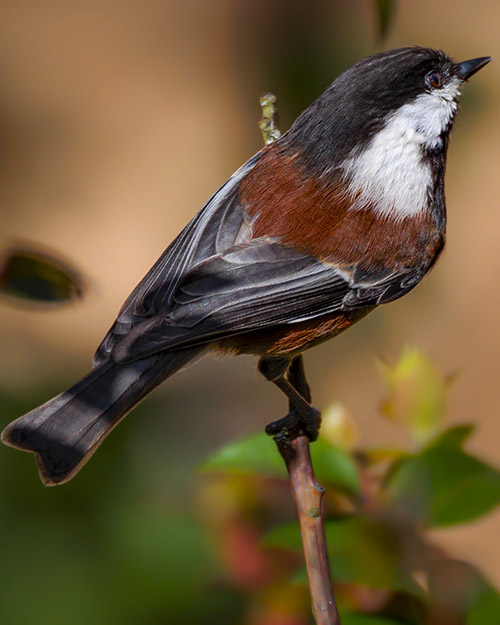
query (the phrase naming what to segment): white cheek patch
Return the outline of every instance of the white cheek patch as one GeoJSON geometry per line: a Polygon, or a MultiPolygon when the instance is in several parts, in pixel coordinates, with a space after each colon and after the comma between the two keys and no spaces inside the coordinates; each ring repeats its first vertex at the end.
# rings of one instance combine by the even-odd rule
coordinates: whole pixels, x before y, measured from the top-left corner
{"type": "Polygon", "coordinates": [[[352,210],[374,209],[377,214],[393,218],[398,221],[425,211],[428,205],[428,195],[431,188],[432,178],[430,166],[423,157],[424,149],[434,149],[442,147],[442,133],[448,129],[456,112],[461,81],[454,77],[444,88],[417,96],[414,102],[404,105],[389,118],[382,130],[378,132],[364,150],[347,160],[343,165],[344,177],[348,185],[348,194],[353,199],[352,210]]]}
{"type": "Polygon", "coordinates": [[[413,103],[404,105],[396,114],[405,117],[408,124],[417,134],[421,144],[430,149],[441,147],[442,143],[441,134],[450,126],[458,107],[458,100],[461,82],[458,78],[453,78],[441,89],[436,89],[430,92],[419,95],[413,103]]]}

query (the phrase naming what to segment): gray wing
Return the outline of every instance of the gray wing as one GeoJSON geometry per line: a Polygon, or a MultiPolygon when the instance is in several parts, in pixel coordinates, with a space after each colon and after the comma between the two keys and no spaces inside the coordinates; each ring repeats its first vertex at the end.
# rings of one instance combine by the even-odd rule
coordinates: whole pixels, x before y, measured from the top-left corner
{"type": "Polygon", "coordinates": [[[260,157],[259,152],[239,170],[232,177],[210,200],[164,253],[128,298],[96,354],[94,364],[100,364],[111,357],[118,361],[132,361],[164,350],[199,344],[272,325],[293,323],[341,310],[366,308],[398,298],[415,286],[426,271],[405,271],[383,268],[367,271],[360,267],[342,267],[324,263],[313,257],[270,240],[251,240],[251,224],[247,223],[244,209],[239,205],[238,189],[240,181],[254,166],[260,157]]]}
{"type": "Polygon", "coordinates": [[[137,325],[158,312],[168,310],[172,302],[172,297],[179,283],[190,268],[205,259],[221,252],[245,237],[250,228],[245,219],[246,215],[238,203],[238,187],[241,180],[254,166],[261,156],[260,151],[246,163],[216,192],[187,226],[169,246],[126,300],[119,313],[117,318],[97,350],[94,359],[94,366],[101,364],[108,359],[115,342],[137,325]]]}
{"type": "Polygon", "coordinates": [[[326,263],[299,251],[267,239],[258,239],[238,245],[195,266],[186,274],[173,295],[170,309],[154,316],[133,328],[115,347],[111,356],[118,361],[131,361],[165,350],[202,344],[259,329],[264,329],[277,325],[292,324],[340,311],[366,309],[397,298],[412,289],[422,277],[419,272],[396,272],[389,270],[368,273],[357,267],[350,270],[326,263]]]}
{"type": "Polygon", "coordinates": [[[264,239],[258,239],[246,244],[238,245],[223,253],[207,259],[191,269],[184,277],[174,294],[170,309],[137,325],[115,345],[111,355],[115,361],[132,361],[163,350],[201,344],[236,334],[280,324],[294,323],[342,309],[342,301],[351,288],[339,269],[298,251],[264,239]]]}

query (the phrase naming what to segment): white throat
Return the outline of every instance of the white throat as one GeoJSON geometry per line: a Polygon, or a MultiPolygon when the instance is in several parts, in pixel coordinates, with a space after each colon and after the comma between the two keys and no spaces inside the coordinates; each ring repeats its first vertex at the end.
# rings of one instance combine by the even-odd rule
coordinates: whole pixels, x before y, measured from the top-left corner
{"type": "Polygon", "coordinates": [[[373,138],[366,148],[349,158],[343,165],[344,177],[348,185],[348,193],[352,200],[352,210],[373,209],[379,215],[389,217],[398,221],[408,217],[415,216],[428,209],[432,181],[431,165],[423,157],[424,149],[439,149],[442,145],[442,133],[449,127],[456,112],[461,81],[454,77],[444,88],[420,95],[411,103],[405,104],[389,117],[385,125],[373,138]]]}

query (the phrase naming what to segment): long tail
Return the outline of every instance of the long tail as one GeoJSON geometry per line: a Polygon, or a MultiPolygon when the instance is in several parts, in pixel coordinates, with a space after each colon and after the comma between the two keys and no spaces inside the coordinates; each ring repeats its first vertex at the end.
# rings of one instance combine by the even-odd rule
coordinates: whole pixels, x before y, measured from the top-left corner
{"type": "Polygon", "coordinates": [[[83,466],[114,427],[148,394],[162,382],[184,366],[199,354],[199,348],[159,354],[136,362],[121,364],[109,362],[96,367],[86,376],[69,389],[9,424],[2,433],[2,441],[10,446],[35,453],[36,460],[41,479],[45,485],[54,485],[66,482],[83,466]]]}

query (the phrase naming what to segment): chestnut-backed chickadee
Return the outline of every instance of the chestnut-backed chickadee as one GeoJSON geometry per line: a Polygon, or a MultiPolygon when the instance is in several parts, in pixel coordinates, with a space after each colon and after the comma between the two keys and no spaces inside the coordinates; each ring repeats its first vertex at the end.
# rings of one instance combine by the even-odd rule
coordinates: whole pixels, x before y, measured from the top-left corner
{"type": "Polygon", "coordinates": [[[319,413],[311,406],[310,392],[304,376],[301,353],[307,348],[339,334],[379,305],[396,299],[413,289],[433,266],[444,246],[446,220],[444,178],[447,147],[462,83],[491,60],[489,56],[458,63],[442,52],[418,46],[384,52],[363,60],[341,74],[325,92],[302,113],[287,133],[250,159],[214,195],[174,241],[130,295],[96,353],[92,372],[66,391],[8,425],[1,438],[7,445],[34,452],[41,477],[47,486],[65,482],[79,470],[117,423],[159,384],[202,354],[209,352],[257,354],[260,372],[287,394],[291,413],[266,428],[269,434],[306,432],[312,440],[318,435],[319,413]]]}

